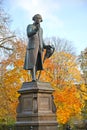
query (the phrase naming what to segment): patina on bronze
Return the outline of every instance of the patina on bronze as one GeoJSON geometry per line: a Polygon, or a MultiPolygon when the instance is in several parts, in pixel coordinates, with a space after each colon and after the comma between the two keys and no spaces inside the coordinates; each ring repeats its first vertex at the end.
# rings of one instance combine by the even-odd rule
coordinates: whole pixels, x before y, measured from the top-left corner
{"type": "Polygon", "coordinates": [[[32,81],[36,81],[36,72],[39,70],[43,70],[43,67],[42,54],[44,50],[45,49],[46,49],[46,53],[47,52],[44,58],[45,59],[51,56],[54,50],[54,48],[52,51],[52,47],[48,45],[45,45],[43,39],[43,30],[40,25],[40,22],[42,22],[42,16],[40,14],[37,14],[31,19],[35,22],[33,24],[29,24],[27,27],[27,34],[29,41],[27,46],[25,60],[24,65],[24,69],[27,70],[31,70],[32,80],[32,81]]]}

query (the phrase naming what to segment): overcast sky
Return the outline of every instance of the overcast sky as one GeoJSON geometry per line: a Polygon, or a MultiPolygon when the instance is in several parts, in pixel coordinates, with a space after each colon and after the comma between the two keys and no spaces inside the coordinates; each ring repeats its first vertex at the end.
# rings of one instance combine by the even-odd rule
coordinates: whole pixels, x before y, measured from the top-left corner
{"type": "Polygon", "coordinates": [[[26,29],[27,25],[32,23],[32,16],[38,13],[42,15],[43,19],[43,23],[41,23],[42,28],[43,26],[44,38],[49,37],[54,37],[52,36],[68,39],[66,40],[72,41],[75,48],[76,48],[77,54],[81,54],[79,53],[84,50],[87,46],[87,0],[4,0],[4,6],[8,14],[9,13],[11,15],[12,23],[11,28],[14,30],[18,30],[22,32],[22,33],[26,33],[26,29]]]}

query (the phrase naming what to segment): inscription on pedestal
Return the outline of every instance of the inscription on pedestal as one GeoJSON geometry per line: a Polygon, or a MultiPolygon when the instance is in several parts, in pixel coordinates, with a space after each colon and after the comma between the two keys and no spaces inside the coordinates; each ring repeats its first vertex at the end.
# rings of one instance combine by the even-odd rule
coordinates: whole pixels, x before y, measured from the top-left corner
{"type": "Polygon", "coordinates": [[[47,111],[50,110],[50,97],[39,97],[39,110],[47,111]]]}
{"type": "Polygon", "coordinates": [[[24,112],[28,111],[32,111],[32,97],[30,96],[25,96],[24,98],[23,96],[22,103],[22,111],[26,111],[24,112]]]}

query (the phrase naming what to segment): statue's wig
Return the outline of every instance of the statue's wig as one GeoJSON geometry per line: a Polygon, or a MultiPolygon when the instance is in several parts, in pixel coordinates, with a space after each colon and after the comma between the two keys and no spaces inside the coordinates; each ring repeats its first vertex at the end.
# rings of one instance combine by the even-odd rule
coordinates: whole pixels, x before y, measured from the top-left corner
{"type": "Polygon", "coordinates": [[[33,16],[32,20],[34,21],[38,18],[39,19],[41,19],[41,23],[43,21],[42,18],[43,17],[39,14],[37,14],[33,16]]]}

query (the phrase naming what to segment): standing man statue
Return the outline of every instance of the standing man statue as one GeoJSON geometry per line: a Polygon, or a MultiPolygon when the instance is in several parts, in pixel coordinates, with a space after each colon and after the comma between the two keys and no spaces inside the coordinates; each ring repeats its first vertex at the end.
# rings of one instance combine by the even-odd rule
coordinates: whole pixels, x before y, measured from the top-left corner
{"type": "MultiPolygon", "coordinates": [[[[27,46],[25,59],[24,68],[25,70],[29,70],[31,71],[32,81],[36,81],[36,72],[39,70],[43,70],[43,64],[42,57],[42,53],[44,49],[48,50],[48,52],[49,54],[49,50],[51,50],[50,47],[52,46],[48,45],[46,46],[43,41],[43,31],[41,27],[40,26],[40,22],[42,22],[42,18],[40,14],[35,14],[37,15],[34,15],[32,19],[34,22],[33,24],[29,24],[27,28],[27,34],[29,41],[27,46]]],[[[49,57],[50,57],[48,53],[47,55],[46,53],[45,59],[49,57]]]]}
{"type": "Polygon", "coordinates": [[[41,27],[40,26],[40,22],[42,22],[42,18],[40,14],[37,14],[31,19],[35,22],[33,24],[29,24],[27,28],[27,35],[29,39],[29,40],[26,52],[24,67],[25,70],[31,70],[32,80],[32,81],[36,81],[36,71],[39,70],[43,70],[42,55],[42,53],[45,47],[43,40],[43,31],[41,27]]]}

